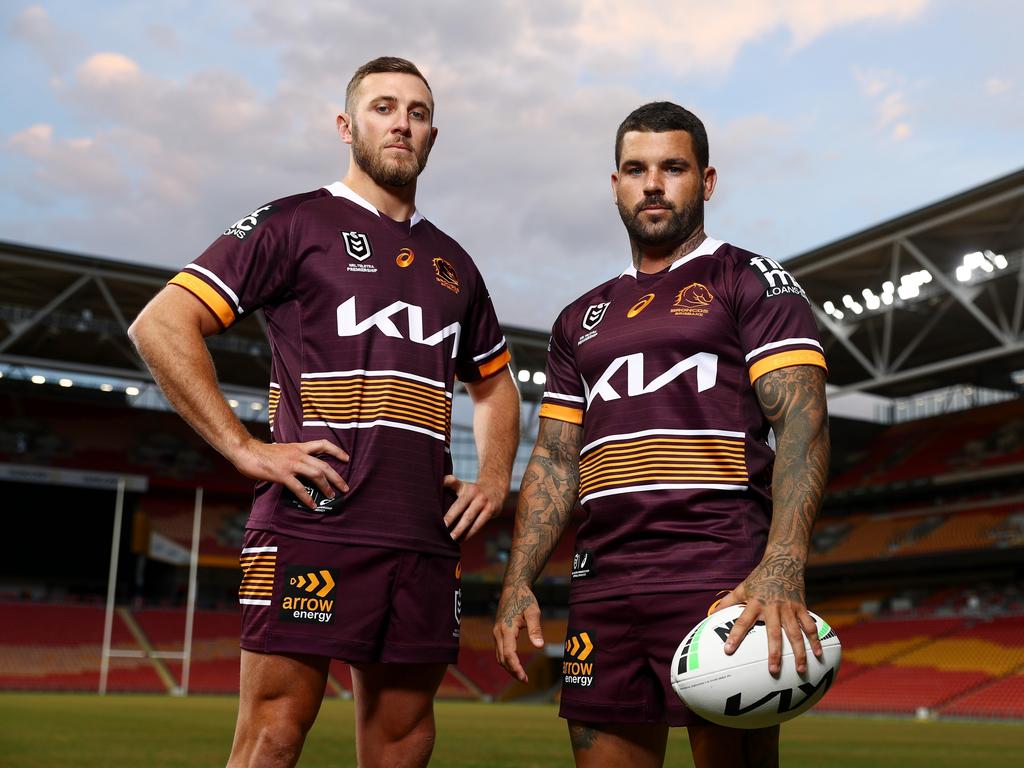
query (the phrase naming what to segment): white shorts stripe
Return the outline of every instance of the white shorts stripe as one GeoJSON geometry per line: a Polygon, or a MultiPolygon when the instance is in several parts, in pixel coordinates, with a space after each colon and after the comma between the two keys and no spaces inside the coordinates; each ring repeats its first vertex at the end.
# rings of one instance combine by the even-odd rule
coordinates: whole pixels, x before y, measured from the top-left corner
{"type": "Polygon", "coordinates": [[[246,598],[239,598],[239,604],[249,605],[270,606],[271,604],[271,600],[267,600],[246,598]]]}
{"type": "Polygon", "coordinates": [[[729,491],[747,491],[748,485],[687,483],[665,483],[663,484],[653,484],[634,486],[618,487],[587,494],[580,499],[581,504],[606,496],[646,491],[707,489],[729,491]]]}
{"type": "Polygon", "coordinates": [[[506,343],[505,337],[502,337],[502,340],[494,347],[488,351],[482,354],[473,357],[473,362],[478,362],[488,357],[503,347],[506,343]]]}
{"type": "Polygon", "coordinates": [[[586,399],[583,397],[563,394],[546,391],[542,394],[544,398],[549,398],[567,401],[571,402],[584,403],[586,399]]]}
{"type": "Polygon", "coordinates": [[[212,271],[195,263],[190,263],[183,268],[190,269],[200,273],[206,276],[222,289],[233,301],[238,313],[242,314],[244,310],[240,306],[238,297],[232,289],[212,271]]]}
{"type": "Polygon", "coordinates": [[[769,343],[753,350],[745,355],[745,360],[749,362],[754,357],[764,352],[769,350],[787,346],[800,345],[808,345],[816,347],[819,350],[823,350],[822,346],[817,340],[809,338],[790,338],[769,343]]]}
{"type": "Polygon", "coordinates": [[[684,436],[715,436],[742,439],[746,436],[742,432],[709,429],[705,430],[649,429],[632,433],[611,435],[596,440],[583,447],[580,452],[582,454],[602,444],[613,441],[637,438],[653,435],[684,436]]]}
{"type": "Polygon", "coordinates": [[[241,549],[241,555],[259,553],[278,552],[278,546],[267,546],[265,547],[251,547],[241,549]]]}

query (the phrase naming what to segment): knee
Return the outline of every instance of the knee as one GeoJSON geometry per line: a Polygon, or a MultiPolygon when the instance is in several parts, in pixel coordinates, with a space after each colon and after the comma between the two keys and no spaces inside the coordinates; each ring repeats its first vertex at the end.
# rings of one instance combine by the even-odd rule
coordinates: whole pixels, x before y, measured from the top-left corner
{"type": "Polygon", "coordinates": [[[294,766],[298,761],[308,729],[297,723],[284,720],[276,721],[259,721],[249,720],[245,722],[240,721],[236,733],[228,768],[242,768],[253,765],[282,766],[294,766]]]}
{"type": "Polygon", "coordinates": [[[294,765],[298,760],[308,729],[299,724],[292,722],[274,722],[261,725],[254,734],[253,753],[271,765],[294,765]]]}
{"type": "Polygon", "coordinates": [[[419,768],[428,764],[436,742],[436,729],[433,716],[411,723],[390,723],[364,731],[359,740],[359,765],[368,768],[388,767],[419,768]]]}

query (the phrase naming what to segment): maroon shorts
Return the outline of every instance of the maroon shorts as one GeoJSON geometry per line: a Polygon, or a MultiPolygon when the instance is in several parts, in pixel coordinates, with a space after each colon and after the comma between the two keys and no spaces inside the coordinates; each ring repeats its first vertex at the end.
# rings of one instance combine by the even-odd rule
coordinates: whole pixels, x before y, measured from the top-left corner
{"type": "Polygon", "coordinates": [[[571,604],[562,667],[560,716],[585,723],[664,723],[674,727],[706,722],[685,706],[670,685],[670,664],[677,646],[697,623],[706,617],[711,606],[732,584],[702,591],[634,595],[571,604]]]}
{"type": "Polygon", "coordinates": [[[432,663],[456,663],[458,655],[461,611],[460,566],[458,559],[403,550],[308,540],[260,530],[247,530],[240,560],[244,576],[239,590],[242,618],[241,648],[254,652],[314,654],[353,662],[432,663]]]}

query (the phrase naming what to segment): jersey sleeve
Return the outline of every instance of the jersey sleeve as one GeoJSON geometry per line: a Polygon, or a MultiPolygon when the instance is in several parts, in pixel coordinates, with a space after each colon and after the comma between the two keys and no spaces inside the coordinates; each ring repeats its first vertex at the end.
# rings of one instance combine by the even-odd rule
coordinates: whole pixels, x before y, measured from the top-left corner
{"type": "Polygon", "coordinates": [[[284,290],[291,265],[287,246],[288,234],[295,205],[287,199],[259,207],[230,226],[194,261],[186,266],[168,282],[193,294],[204,304],[225,330],[244,315],[261,307],[284,290]]]}
{"type": "Polygon", "coordinates": [[[497,373],[509,363],[511,359],[507,343],[501,329],[490,297],[482,277],[477,272],[473,294],[465,319],[456,362],[456,374],[461,382],[470,382],[477,381],[497,373]]]}
{"type": "Polygon", "coordinates": [[[781,368],[798,365],[813,365],[827,369],[817,325],[805,293],[796,280],[777,262],[772,259],[744,252],[736,265],[736,308],[739,334],[751,383],[767,373],[781,368]]]}
{"type": "Polygon", "coordinates": [[[565,322],[567,311],[563,311],[553,327],[549,343],[546,367],[545,391],[543,395],[539,416],[582,425],[586,406],[586,401],[582,383],[569,337],[565,330],[565,322]]]}

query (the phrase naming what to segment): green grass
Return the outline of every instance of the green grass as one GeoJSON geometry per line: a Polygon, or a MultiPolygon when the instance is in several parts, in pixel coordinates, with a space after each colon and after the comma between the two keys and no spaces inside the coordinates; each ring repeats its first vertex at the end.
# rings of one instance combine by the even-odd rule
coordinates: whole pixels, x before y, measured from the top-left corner
{"type": "MultiPolygon", "coordinates": [[[[230,745],[237,700],[226,697],[106,696],[58,694],[0,694],[0,765],[4,768],[113,768],[124,767],[183,768],[223,765],[230,745]]],[[[889,719],[806,716],[784,726],[782,740],[783,765],[789,768],[940,768],[1020,765],[1024,749],[1024,723],[922,722],[889,719]]],[[[440,702],[437,706],[439,737],[432,764],[435,768],[522,768],[572,765],[566,729],[553,706],[440,702]]],[[[308,740],[300,766],[354,766],[353,709],[350,701],[327,700],[308,740]]],[[[692,766],[684,730],[672,731],[667,766],[692,766]]]]}

